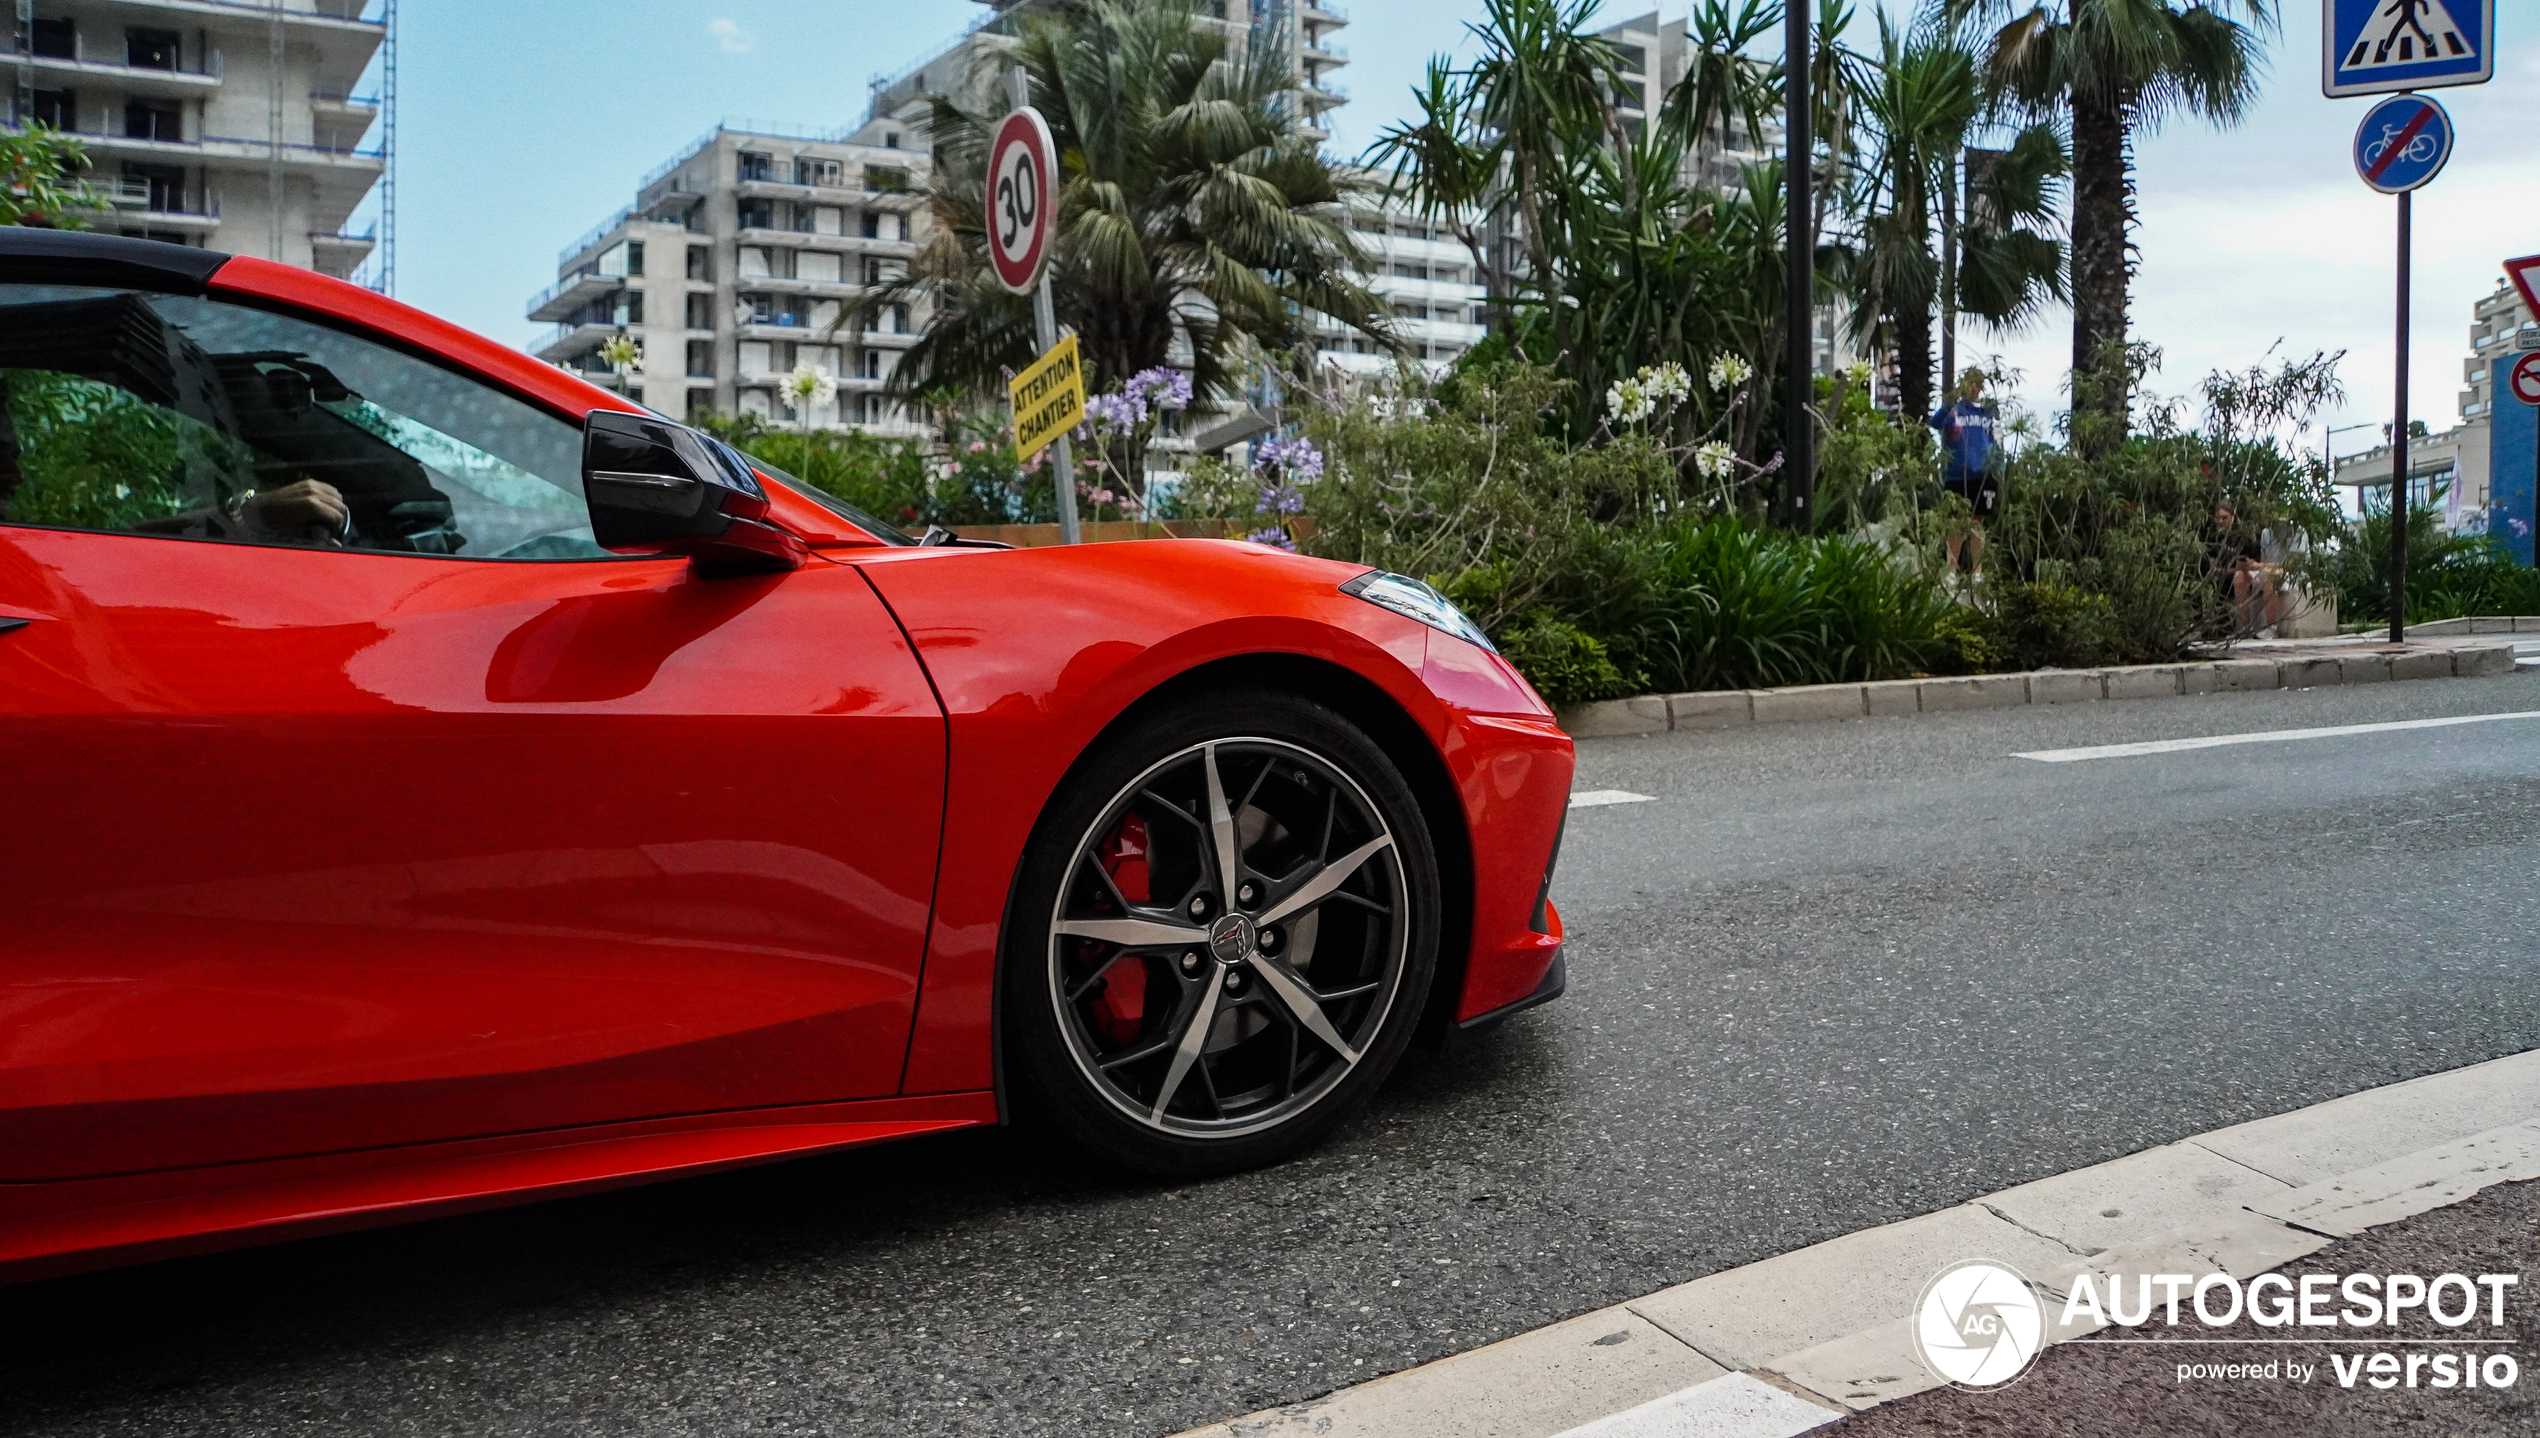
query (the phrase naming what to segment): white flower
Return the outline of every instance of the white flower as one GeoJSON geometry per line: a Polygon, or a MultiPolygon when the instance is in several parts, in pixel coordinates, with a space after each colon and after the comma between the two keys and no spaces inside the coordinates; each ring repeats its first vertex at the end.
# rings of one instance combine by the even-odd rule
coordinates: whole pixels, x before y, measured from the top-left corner
{"type": "Polygon", "coordinates": [[[623,375],[642,371],[643,353],[641,345],[629,336],[619,333],[603,341],[598,352],[601,360],[623,375]]]}
{"type": "Polygon", "coordinates": [[[797,366],[787,377],[781,391],[800,408],[815,407],[831,402],[837,393],[836,379],[826,368],[805,363],[797,366]]]}
{"type": "Polygon", "coordinates": [[[1856,360],[1847,368],[1847,378],[1853,386],[1867,386],[1871,378],[1871,365],[1865,360],[1856,360]]]}
{"type": "Polygon", "coordinates": [[[1710,388],[1716,391],[1728,389],[1744,383],[1753,373],[1752,366],[1740,356],[1722,355],[1714,358],[1709,367],[1707,377],[1710,388]]]}
{"type": "Polygon", "coordinates": [[[1684,367],[1672,361],[1650,368],[1643,368],[1640,376],[1652,396],[1671,405],[1683,402],[1691,393],[1691,379],[1684,367]]]}
{"type": "Polygon", "coordinates": [[[1724,441],[1713,441],[1700,446],[1695,452],[1694,459],[1697,470],[1706,477],[1716,480],[1727,478],[1732,469],[1733,453],[1731,446],[1724,441]]]}
{"type": "Polygon", "coordinates": [[[1636,378],[1615,381],[1609,388],[1606,398],[1609,411],[1618,422],[1627,424],[1636,423],[1648,417],[1654,411],[1654,404],[1645,386],[1636,378]]]}
{"type": "Polygon", "coordinates": [[[1371,415],[1380,420],[1392,420],[1396,413],[1395,402],[1391,396],[1384,394],[1374,394],[1368,398],[1367,402],[1371,415]]]}

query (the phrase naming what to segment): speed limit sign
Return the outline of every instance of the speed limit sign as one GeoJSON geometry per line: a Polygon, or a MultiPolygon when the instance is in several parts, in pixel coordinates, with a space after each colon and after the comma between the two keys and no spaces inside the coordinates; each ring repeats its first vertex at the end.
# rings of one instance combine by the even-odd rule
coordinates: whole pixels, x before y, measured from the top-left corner
{"type": "Polygon", "coordinates": [[[1037,110],[1027,106],[1015,110],[999,126],[991,146],[985,221],[990,255],[1000,283],[1012,293],[1028,292],[1037,281],[1048,256],[1050,233],[1055,215],[1053,144],[1047,125],[1037,110]]]}

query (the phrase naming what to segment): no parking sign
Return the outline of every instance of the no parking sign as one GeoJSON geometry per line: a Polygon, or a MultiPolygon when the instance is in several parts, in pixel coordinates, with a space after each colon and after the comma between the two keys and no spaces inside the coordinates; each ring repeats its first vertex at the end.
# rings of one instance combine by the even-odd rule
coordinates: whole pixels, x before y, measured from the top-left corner
{"type": "Polygon", "coordinates": [[[2522,354],[2513,364],[2509,372],[2508,386],[2515,398],[2526,405],[2540,406],[2540,352],[2522,354]]]}

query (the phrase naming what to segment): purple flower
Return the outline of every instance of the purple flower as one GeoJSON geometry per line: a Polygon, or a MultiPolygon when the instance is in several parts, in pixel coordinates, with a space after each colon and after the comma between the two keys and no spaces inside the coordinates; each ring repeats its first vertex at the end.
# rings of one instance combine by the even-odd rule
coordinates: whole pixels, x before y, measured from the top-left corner
{"type": "Polygon", "coordinates": [[[1303,512],[1305,505],[1303,497],[1294,487],[1283,484],[1273,484],[1264,487],[1259,493],[1255,512],[1265,514],[1292,515],[1303,512]]]}
{"type": "Polygon", "coordinates": [[[1087,428],[1096,432],[1107,431],[1124,432],[1132,430],[1147,418],[1147,405],[1143,392],[1133,389],[1126,392],[1091,396],[1086,400],[1087,428]]]}
{"type": "Polygon", "coordinates": [[[1247,541],[1291,552],[1295,552],[1295,545],[1282,528],[1266,528],[1249,533],[1244,536],[1247,541]]]}
{"type": "Polygon", "coordinates": [[[1254,445],[1252,461],[1255,468],[1277,472],[1290,481],[1309,483],[1320,479],[1324,470],[1324,457],[1308,438],[1300,436],[1285,441],[1272,436],[1254,445]]]}
{"type": "Polygon", "coordinates": [[[1157,366],[1140,372],[1132,377],[1124,387],[1125,393],[1139,397],[1143,405],[1150,405],[1157,410],[1177,410],[1187,408],[1193,396],[1192,384],[1189,376],[1169,367],[1157,366]]]}

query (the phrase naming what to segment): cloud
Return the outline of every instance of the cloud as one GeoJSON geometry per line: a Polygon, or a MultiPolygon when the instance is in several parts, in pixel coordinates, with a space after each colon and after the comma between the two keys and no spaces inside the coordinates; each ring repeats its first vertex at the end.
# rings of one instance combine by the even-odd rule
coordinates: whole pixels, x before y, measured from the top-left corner
{"type": "Polygon", "coordinates": [[[755,39],[733,20],[727,17],[718,17],[709,22],[706,29],[715,39],[722,50],[731,53],[739,53],[751,50],[755,39]]]}

